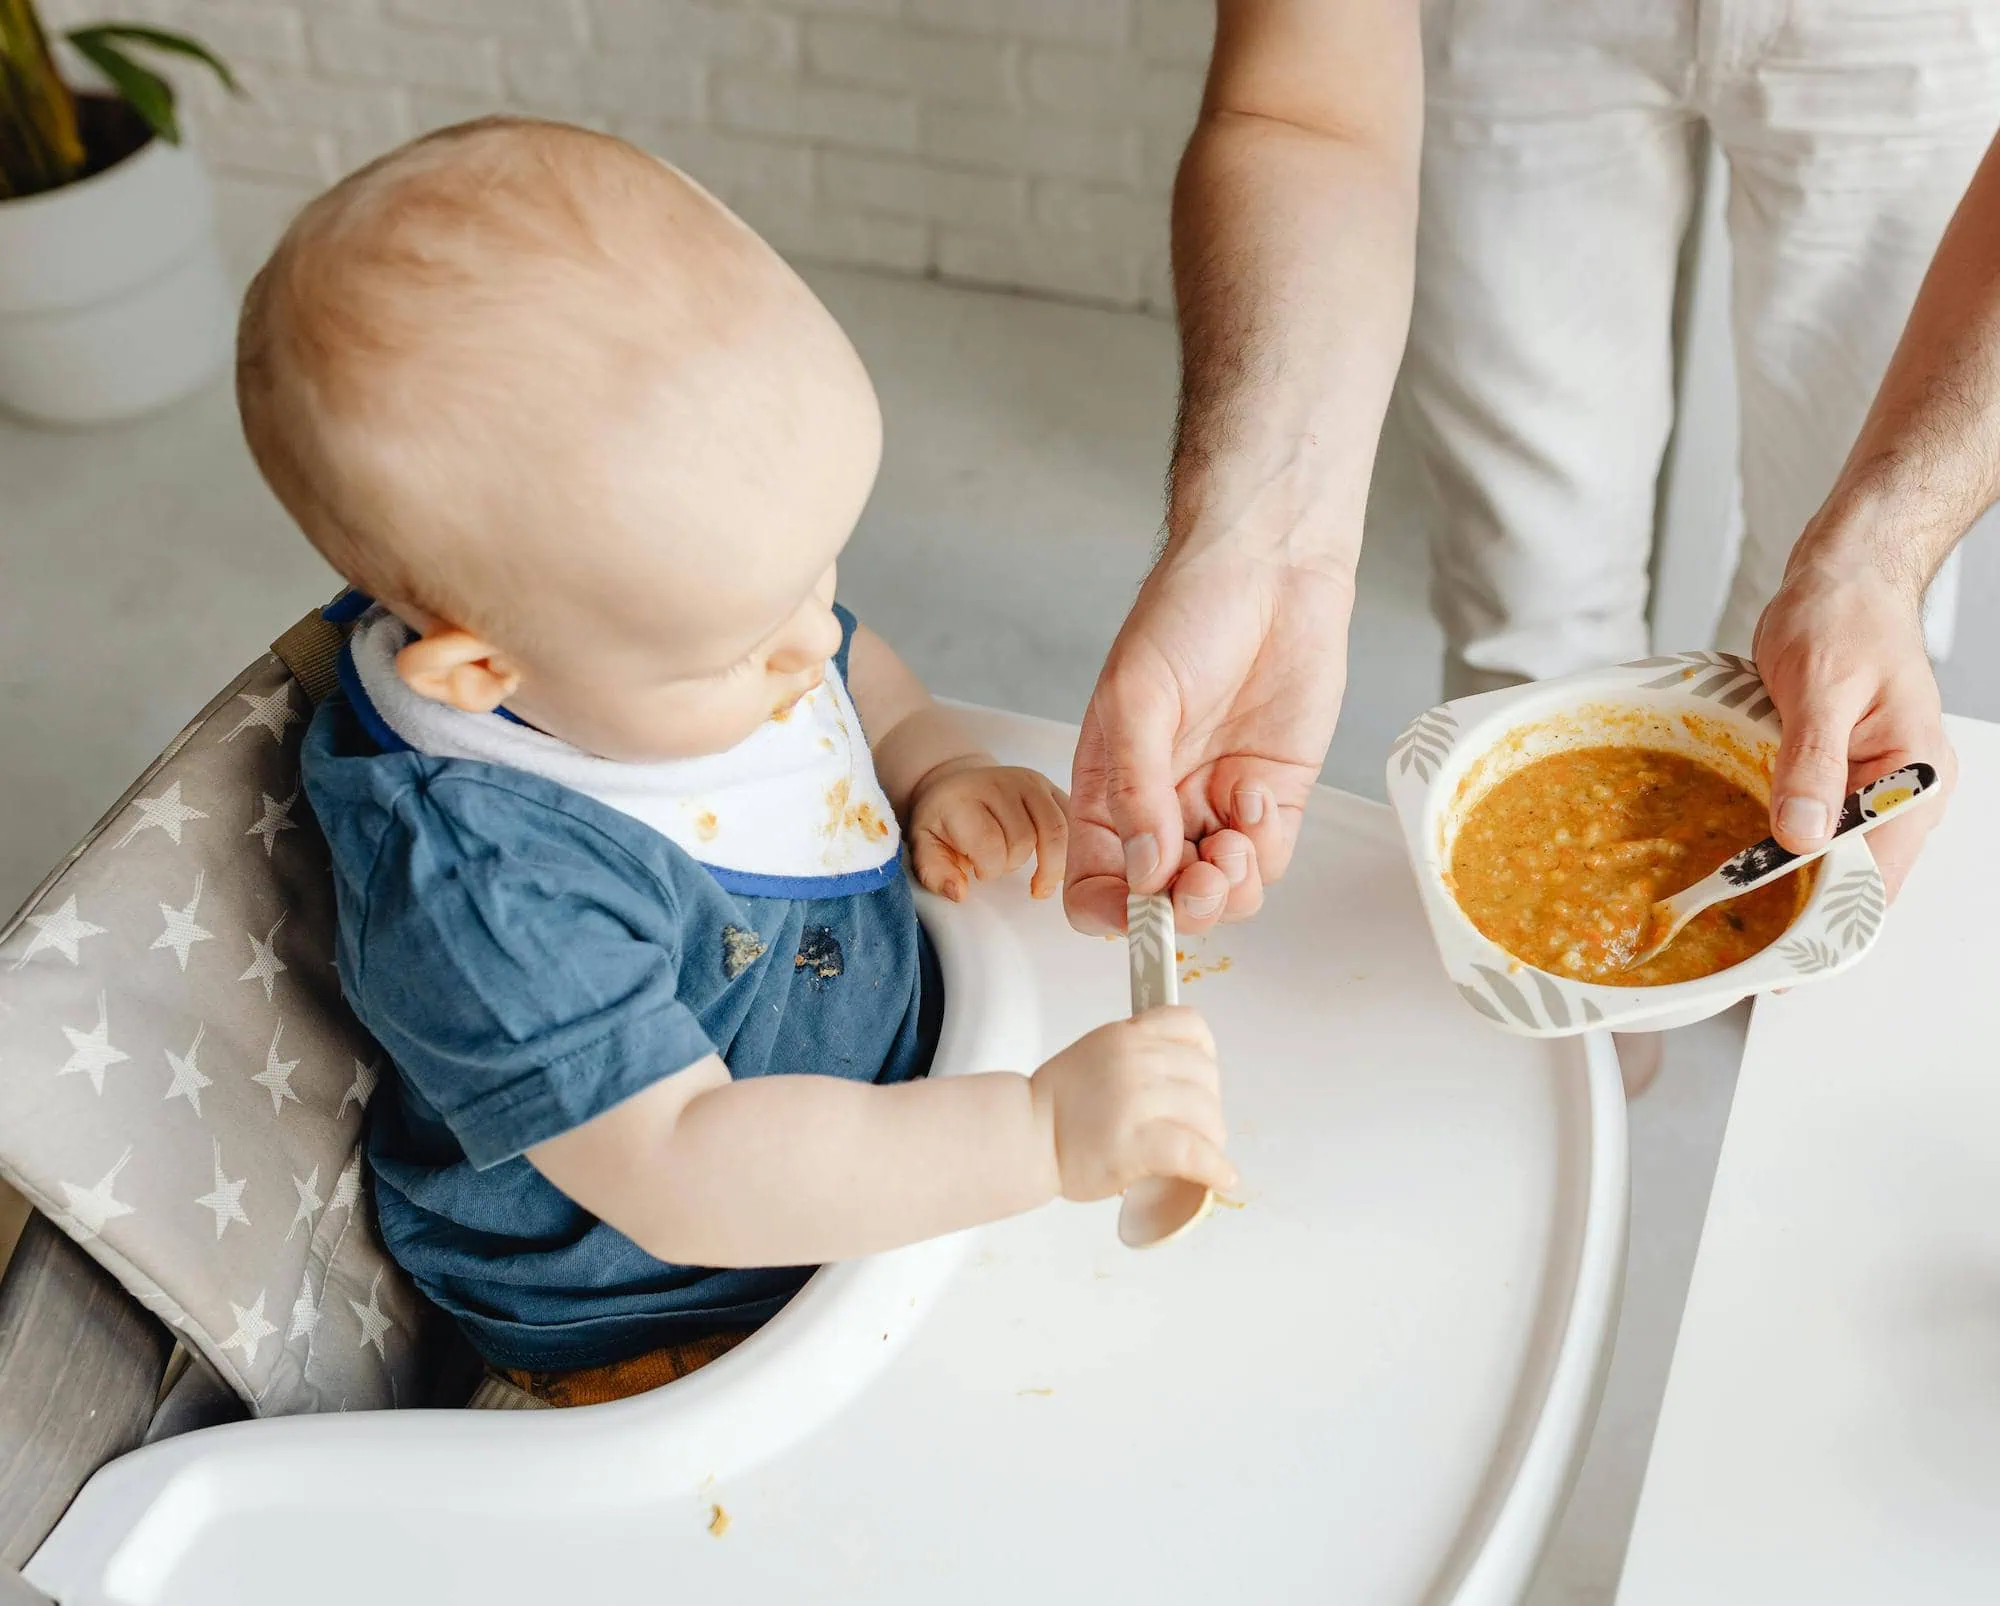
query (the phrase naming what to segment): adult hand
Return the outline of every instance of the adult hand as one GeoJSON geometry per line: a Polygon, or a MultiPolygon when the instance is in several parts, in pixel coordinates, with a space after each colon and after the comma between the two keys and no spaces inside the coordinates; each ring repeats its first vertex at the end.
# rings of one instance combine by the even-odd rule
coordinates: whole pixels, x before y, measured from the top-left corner
{"type": "Polygon", "coordinates": [[[1191,932],[1252,914],[1289,862],[1305,805],[1331,740],[1343,689],[1352,582],[1337,572],[1282,563],[1225,547],[1165,560],[1149,579],[1110,653],[1084,719],[1075,761],[1065,906],[1079,931],[1122,931],[1127,893],[1172,889],[1178,927],[1191,932]]]}
{"type": "MultiPolygon", "coordinates": [[[[1957,761],[1944,732],[1940,695],[1925,649],[1920,619],[1921,598],[1863,559],[1816,556],[1808,533],[1780,588],[1760,620],[1752,650],[1784,726],[1773,782],[1773,826],[1781,844],[1796,852],[1816,849],[1825,843],[1847,792],[1915,760],[1936,765],[1948,796],[1956,777],[1957,761]]],[[[1867,838],[1893,898],[1943,809],[1944,799],[1880,827],[1867,838]]]]}

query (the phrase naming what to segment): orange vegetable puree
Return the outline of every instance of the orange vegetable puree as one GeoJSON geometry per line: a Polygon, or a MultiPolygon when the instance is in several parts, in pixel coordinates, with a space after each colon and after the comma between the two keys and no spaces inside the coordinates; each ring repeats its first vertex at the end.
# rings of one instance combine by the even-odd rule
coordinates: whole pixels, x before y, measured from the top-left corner
{"type": "Polygon", "coordinates": [[[1665,951],[1639,968],[1624,968],[1650,926],[1650,905],[1708,875],[1729,857],[1770,833],[1767,808],[1748,791],[1716,770],[1679,754],[1639,747],[1601,746],[1558,752],[1533,761],[1493,786],[1471,809],[1454,842],[1449,881],[1460,907],[1482,933],[1528,965],[1574,979],[1635,986],[1660,985],[1703,977],[1744,961],[1778,938],[1794,918],[1811,887],[1808,872],[1795,874],[1697,915],[1665,951]]]}

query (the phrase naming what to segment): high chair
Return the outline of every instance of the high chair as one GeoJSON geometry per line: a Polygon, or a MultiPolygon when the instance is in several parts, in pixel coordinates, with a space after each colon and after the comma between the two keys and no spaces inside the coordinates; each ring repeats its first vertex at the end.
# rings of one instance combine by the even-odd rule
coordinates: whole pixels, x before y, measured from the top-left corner
{"type": "MultiPolygon", "coordinates": [[[[0,1171],[38,1207],[0,1287],[0,1606],[525,1601],[683,1597],[733,1601],[1498,1603],[1519,1599],[1564,1502],[1592,1422],[1620,1291],[1627,1178],[1622,1090],[1606,1038],[1542,1042],[1496,1033],[1452,997],[1386,809],[1327,789],[1313,801],[1290,873],[1257,920],[1183,945],[1183,994],[1216,1029],[1241,1192],[1187,1237],[1151,1252],[1118,1246],[1112,1206],[1067,1206],[820,1272],[772,1323],[716,1363],[651,1395],[575,1410],[463,1412],[476,1368],[381,1253],[355,1148],[382,1058],[339,1001],[324,850],[297,786],[297,747],[311,702],[329,689],[338,633],[310,615],[215,700],[0,933],[0,1171]]],[[[933,1074],[1022,1069],[1126,1007],[1122,945],[1077,936],[1016,879],[957,905],[921,900],[946,975],[947,1019],[933,1074]]],[[[1066,778],[1074,732],[1017,714],[966,711],[995,755],[1066,778]]]]}

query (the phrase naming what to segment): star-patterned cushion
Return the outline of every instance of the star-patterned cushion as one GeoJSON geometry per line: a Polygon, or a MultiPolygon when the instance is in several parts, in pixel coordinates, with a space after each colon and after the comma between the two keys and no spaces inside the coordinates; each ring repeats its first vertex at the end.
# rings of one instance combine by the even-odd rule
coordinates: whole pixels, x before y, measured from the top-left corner
{"type": "Polygon", "coordinates": [[[0,936],[0,1173],[203,1355],[259,1415],[416,1404],[437,1318],[386,1254],[375,1231],[360,1139],[364,1113],[384,1065],[380,1052],[344,1005],[333,961],[334,904],[326,846],[299,789],[299,752],[309,701],[284,664],[272,655],[251,668],[192,723],[0,936]]]}

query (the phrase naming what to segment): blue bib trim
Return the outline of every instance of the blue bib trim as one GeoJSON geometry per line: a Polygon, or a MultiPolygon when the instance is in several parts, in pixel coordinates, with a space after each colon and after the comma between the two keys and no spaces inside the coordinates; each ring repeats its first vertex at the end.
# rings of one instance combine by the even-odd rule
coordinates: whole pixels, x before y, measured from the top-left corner
{"type": "Polygon", "coordinates": [[[338,625],[343,625],[356,620],[373,605],[374,598],[350,586],[319,611],[323,620],[338,625]]]}
{"type": "Polygon", "coordinates": [[[738,896],[801,901],[868,894],[891,885],[903,875],[901,857],[893,857],[874,869],[819,877],[794,877],[774,876],[734,870],[696,861],[722,889],[738,896]]]}

